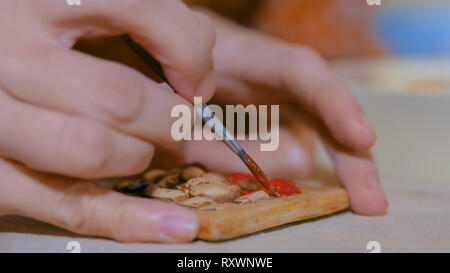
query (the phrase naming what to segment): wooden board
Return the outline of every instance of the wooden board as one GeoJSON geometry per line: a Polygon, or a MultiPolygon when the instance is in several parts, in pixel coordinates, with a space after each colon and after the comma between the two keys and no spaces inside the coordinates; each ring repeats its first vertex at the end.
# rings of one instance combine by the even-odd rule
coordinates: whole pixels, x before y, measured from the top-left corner
{"type": "Polygon", "coordinates": [[[230,239],[284,224],[330,214],[345,209],[349,207],[349,202],[347,194],[344,189],[336,187],[312,187],[304,185],[298,185],[303,193],[290,196],[280,197],[248,204],[224,203],[218,206],[206,206],[199,209],[195,209],[200,219],[200,227],[198,238],[205,240],[214,241],[230,239]]]}

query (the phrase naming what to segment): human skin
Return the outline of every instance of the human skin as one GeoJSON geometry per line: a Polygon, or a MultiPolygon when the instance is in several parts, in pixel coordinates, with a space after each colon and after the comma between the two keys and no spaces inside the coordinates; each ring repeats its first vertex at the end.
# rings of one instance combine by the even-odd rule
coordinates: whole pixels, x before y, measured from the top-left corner
{"type": "MultiPolygon", "coordinates": [[[[259,152],[259,143],[245,143],[241,144],[252,154],[260,158],[263,169],[276,174],[299,178],[305,178],[312,173],[313,163],[313,153],[310,128],[321,137],[333,162],[338,179],[349,193],[352,209],[357,213],[365,215],[377,215],[386,213],[387,202],[379,180],[376,167],[370,151],[376,139],[376,135],[358,103],[343,82],[331,72],[322,58],[313,50],[307,47],[292,45],[229,22],[207,11],[202,11],[208,14],[214,25],[218,35],[214,52],[216,72],[217,91],[214,100],[222,104],[279,104],[282,128],[280,139],[280,148],[274,152],[259,152]]],[[[225,150],[220,142],[204,143],[184,143],[192,161],[205,161],[219,169],[231,170],[227,166],[203,155],[204,151],[214,150],[219,153],[225,150]]],[[[242,171],[245,167],[231,154],[223,152],[231,157],[227,160],[236,169],[238,163],[242,171]]]]}
{"type": "MultiPolygon", "coordinates": [[[[170,134],[170,110],[177,104],[190,105],[195,94],[208,100],[213,96],[215,87],[213,64],[214,59],[219,87],[218,100],[230,91],[226,87],[236,85],[247,87],[252,97],[269,104],[295,97],[296,103],[285,107],[293,110],[286,120],[292,120],[282,131],[279,151],[269,157],[259,154],[254,157],[265,166],[272,162],[269,175],[275,171],[302,177],[312,172],[312,141],[304,120],[326,140],[340,180],[349,192],[354,212],[372,215],[384,213],[387,207],[369,151],[375,140],[375,136],[357,103],[342,83],[329,72],[321,58],[310,49],[289,45],[227,23],[211,14],[213,25],[204,15],[194,12],[178,1],[158,1],[84,0],[81,7],[69,7],[62,1],[1,1],[0,33],[3,41],[0,45],[0,129],[0,172],[4,176],[0,185],[0,215],[17,214],[50,223],[80,234],[96,235],[123,241],[185,242],[195,238],[199,221],[190,210],[167,203],[121,195],[91,181],[99,178],[135,175],[146,169],[155,156],[155,147],[176,145],[170,134]],[[165,84],[159,83],[130,67],[120,63],[91,56],[71,49],[78,39],[117,34],[128,33],[160,61],[171,85],[177,90],[177,95],[165,84]],[[216,28],[219,38],[213,54],[216,28]],[[281,151],[291,151],[289,157],[281,151]]],[[[212,145],[212,150],[217,143],[188,142],[173,148],[188,160],[209,160],[208,155],[196,153],[198,145],[212,145]]],[[[242,103],[254,102],[241,92],[234,98],[242,103]]],[[[228,168],[233,168],[237,162],[230,157],[228,168]]],[[[251,154],[254,148],[248,147],[251,154]]]]}

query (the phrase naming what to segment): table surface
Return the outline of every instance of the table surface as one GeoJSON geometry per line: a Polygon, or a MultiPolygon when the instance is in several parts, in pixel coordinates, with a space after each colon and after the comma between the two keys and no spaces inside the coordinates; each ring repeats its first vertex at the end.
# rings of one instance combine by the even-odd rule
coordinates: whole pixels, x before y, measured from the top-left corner
{"type": "Polygon", "coordinates": [[[56,227],[28,219],[15,216],[0,217],[0,252],[67,252],[66,247],[70,241],[79,241],[82,252],[349,252],[369,252],[366,247],[370,241],[376,241],[380,244],[382,252],[395,252],[399,251],[418,252],[426,251],[431,252],[450,251],[450,192],[450,184],[446,181],[417,181],[413,179],[397,178],[391,178],[384,183],[390,206],[387,215],[378,217],[371,217],[359,216],[348,211],[316,219],[285,225],[241,238],[222,242],[213,242],[197,241],[188,244],[168,245],[147,243],[133,244],[120,243],[106,239],[82,237],[65,231],[56,227]]]}

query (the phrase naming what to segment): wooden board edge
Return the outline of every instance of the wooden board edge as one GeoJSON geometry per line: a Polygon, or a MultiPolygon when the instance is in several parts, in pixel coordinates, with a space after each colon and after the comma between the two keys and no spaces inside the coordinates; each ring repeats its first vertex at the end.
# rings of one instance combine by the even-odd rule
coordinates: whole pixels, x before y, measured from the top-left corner
{"type": "Polygon", "coordinates": [[[263,230],[280,225],[330,214],[349,208],[349,200],[347,194],[343,188],[326,188],[326,191],[312,191],[306,196],[301,194],[273,200],[262,201],[256,204],[251,204],[240,207],[215,211],[197,211],[200,221],[200,229],[197,237],[202,240],[215,241],[231,239],[263,230]]]}

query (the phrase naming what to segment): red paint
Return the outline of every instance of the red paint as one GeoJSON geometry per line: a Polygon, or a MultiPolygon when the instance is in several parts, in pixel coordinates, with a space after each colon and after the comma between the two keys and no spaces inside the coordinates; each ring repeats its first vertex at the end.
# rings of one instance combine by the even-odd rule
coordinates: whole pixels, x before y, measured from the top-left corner
{"type": "Polygon", "coordinates": [[[230,174],[226,174],[226,176],[227,180],[233,183],[238,183],[236,182],[252,180],[254,179],[254,176],[250,174],[242,173],[228,173],[230,174]]]}
{"type": "Polygon", "coordinates": [[[293,181],[286,179],[277,178],[270,180],[270,189],[275,192],[281,195],[291,195],[295,193],[300,193],[300,190],[298,189],[293,181]]]}
{"type": "MultiPolygon", "coordinates": [[[[293,181],[286,179],[278,178],[270,180],[270,189],[280,195],[291,195],[295,193],[300,193],[302,192],[298,189],[293,181]]],[[[249,174],[243,173],[230,173],[226,175],[227,180],[233,183],[237,183],[241,181],[246,181],[253,180],[254,176],[249,174]]],[[[254,191],[246,190],[242,190],[242,194],[245,195],[262,190],[264,189],[252,190],[254,191]]]]}

